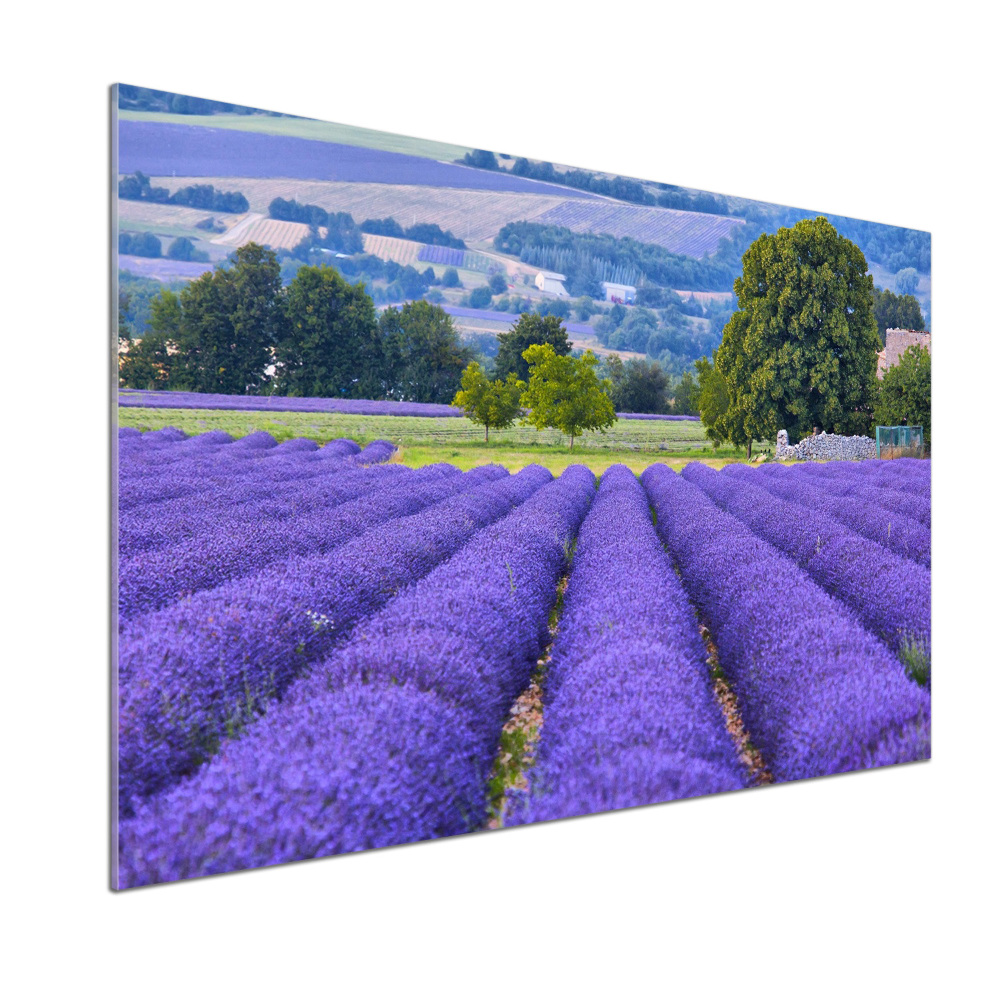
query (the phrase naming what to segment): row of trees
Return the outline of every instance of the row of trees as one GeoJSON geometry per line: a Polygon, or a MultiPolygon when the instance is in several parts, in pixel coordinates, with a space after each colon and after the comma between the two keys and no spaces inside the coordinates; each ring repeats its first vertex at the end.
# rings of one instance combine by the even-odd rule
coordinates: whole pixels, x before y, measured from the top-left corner
{"type": "Polygon", "coordinates": [[[269,203],[268,213],[271,218],[307,224],[312,231],[303,248],[307,250],[313,246],[322,246],[351,254],[363,252],[362,233],[403,238],[427,244],[463,249],[467,245],[451,232],[442,230],[439,225],[431,223],[416,223],[405,230],[392,216],[382,219],[367,219],[359,225],[349,212],[329,212],[316,204],[300,204],[296,200],[277,197],[269,203]],[[318,230],[322,227],[329,231],[321,237],[318,230]]]}
{"type": "Polygon", "coordinates": [[[125,328],[120,370],[121,384],[136,388],[163,388],[216,393],[400,399],[421,402],[451,402],[462,372],[474,357],[443,310],[421,299],[376,315],[373,302],[360,284],[350,285],[335,269],[326,265],[300,267],[292,283],[283,288],[275,253],[251,242],[238,249],[230,267],[218,267],[189,283],[177,293],[166,288],[150,302],[149,331],[138,341],[131,340],[125,328]]]}
{"type": "Polygon", "coordinates": [[[197,208],[219,212],[241,213],[249,211],[249,202],[241,192],[229,192],[217,191],[212,184],[197,184],[184,187],[171,194],[167,188],[151,186],[150,178],[139,170],[133,174],[126,176],[118,182],[118,197],[127,200],[138,200],[197,208]]]}
{"type": "Polygon", "coordinates": [[[539,429],[556,428],[569,437],[571,450],[576,436],[584,430],[597,430],[612,425],[617,418],[610,394],[611,383],[597,376],[598,360],[590,350],[578,358],[558,353],[550,343],[535,343],[524,349],[520,359],[528,373],[527,383],[511,371],[505,378],[489,379],[479,364],[474,362],[463,372],[460,389],[453,401],[453,405],[463,408],[468,418],[485,427],[485,438],[488,443],[490,428],[501,429],[512,425],[518,419],[539,429]]]}
{"type": "MultiPolygon", "coordinates": [[[[877,354],[880,348],[879,325],[893,308],[895,319],[923,319],[910,316],[911,296],[898,297],[883,292],[877,297],[864,255],[854,243],[839,234],[826,218],[818,217],[758,238],[743,256],[743,273],[733,284],[738,306],[723,329],[722,342],[711,358],[697,361],[698,378],[697,406],[709,437],[717,445],[726,440],[749,451],[754,440],[771,440],[779,429],[787,429],[792,440],[799,440],[817,428],[846,435],[871,433],[875,421],[913,419],[914,412],[900,414],[896,403],[907,394],[888,390],[876,378],[877,354]]],[[[929,359],[911,363],[922,372],[926,366],[926,417],[929,426],[929,359]]],[[[892,375],[890,387],[907,372],[892,375]]]]}
{"type": "MultiPolygon", "coordinates": [[[[121,232],[118,237],[118,250],[119,254],[156,258],[163,256],[162,243],[158,237],[149,232],[135,233],[121,232]]],[[[208,262],[209,258],[207,253],[197,250],[193,241],[186,237],[178,237],[170,243],[166,255],[169,260],[208,262]]]]}

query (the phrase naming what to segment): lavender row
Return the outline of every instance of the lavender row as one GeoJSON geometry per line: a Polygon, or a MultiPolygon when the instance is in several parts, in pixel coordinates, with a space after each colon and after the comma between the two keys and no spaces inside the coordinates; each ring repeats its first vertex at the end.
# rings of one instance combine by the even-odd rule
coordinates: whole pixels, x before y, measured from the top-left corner
{"type": "Polygon", "coordinates": [[[633,473],[620,464],[604,472],[595,501],[581,529],[545,685],[544,723],[529,797],[514,798],[508,823],[527,823],[743,788],[745,781],[712,691],[696,617],[652,524],[647,496],[633,473]]]}
{"type": "Polygon", "coordinates": [[[329,652],[356,622],[374,613],[402,589],[458,550],[474,533],[521,503],[552,476],[546,471],[533,466],[512,477],[499,467],[484,467],[462,475],[463,492],[414,515],[375,528],[328,554],[290,560],[254,577],[205,592],[135,623],[120,646],[119,755],[119,799],[121,812],[128,815],[137,800],[168,786],[214,754],[223,739],[241,730],[307,666],[329,652]]]}
{"type": "Polygon", "coordinates": [[[359,497],[372,489],[393,487],[412,477],[412,470],[400,465],[379,465],[368,468],[344,467],[342,463],[329,462],[313,466],[309,477],[299,477],[295,467],[286,467],[282,477],[274,480],[260,469],[246,476],[220,476],[217,469],[204,471],[202,477],[205,481],[201,491],[176,496],[175,481],[167,478],[162,484],[167,497],[158,502],[151,502],[120,513],[118,521],[119,570],[124,573],[127,560],[142,553],[151,553],[196,537],[229,529],[262,517],[277,519],[309,514],[359,497]]]}
{"type": "MultiPolygon", "coordinates": [[[[220,756],[177,788],[146,803],[120,830],[120,884],[146,884],[462,833],[480,827],[486,815],[486,785],[501,726],[511,702],[526,681],[545,640],[547,620],[569,541],[593,496],[593,475],[573,466],[502,521],[473,537],[470,543],[353,633],[352,641],[303,680],[241,739],[228,743],[220,756]]],[[[512,478],[550,476],[535,468],[512,478]]]]}
{"type": "MultiPolygon", "coordinates": [[[[853,481],[866,481],[871,485],[924,498],[929,502],[930,482],[930,462],[921,460],[901,459],[890,461],[873,460],[856,463],[855,468],[848,473],[853,481]]],[[[828,463],[824,465],[804,466],[803,470],[807,475],[838,480],[842,480],[845,475],[845,470],[838,467],[847,463],[828,463]]]]}
{"type": "Polygon", "coordinates": [[[653,465],[641,476],[658,518],[657,527],[678,564],[687,589],[705,617],[717,646],[721,665],[736,694],[743,722],[777,780],[790,780],[927,758],[930,754],[930,698],[928,692],[907,678],[900,663],[837,602],[795,565],[736,518],[722,512],[696,484],[661,465],[653,465]]]}
{"type": "Polygon", "coordinates": [[[464,480],[456,468],[443,463],[424,467],[385,484],[352,482],[348,488],[356,495],[352,500],[334,490],[324,494],[325,501],[307,511],[296,511],[294,506],[280,506],[275,512],[273,500],[241,505],[239,519],[221,517],[215,526],[167,547],[134,555],[119,564],[119,620],[125,624],[141,614],[164,607],[188,595],[219,586],[229,580],[253,576],[275,561],[331,551],[377,524],[415,513],[451,494],[464,480]]]}
{"type": "MultiPolygon", "coordinates": [[[[852,473],[850,469],[831,469],[824,475],[813,474],[811,466],[798,466],[786,469],[778,465],[764,465],[761,470],[765,475],[806,482],[833,496],[851,496],[864,503],[888,513],[897,512],[930,528],[931,517],[929,491],[923,495],[916,495],[877,485],[866,476],[852,473]]],[[[831,463],[826,466],[848,466],[854,463],[831,463]]]]}
{"type": "Polygon", "coordinates": [[[931,538],[929,529],[919,522],[896,511],[886,511],[884,507],[870,505],[858,492],[835,496],[812,484],[807,477],[783,474],[770,475],[743,465],[735,464],[723,468],[723,474],[764,489],[774,495],[811,511],[818,516],[834,520],[846,528],[879,544],[900,556],[930,568],[931,538]]]}
{"type": "Polygon", "coordinates": [[[362,467],[385,462],[396,450],[389,442],[375,441],[362,450],[353,442],[339,439],[316,451],[282,450],[270,435],[264,433],[270,443],[248,442],[252,435],[230,444],[184,450],[188,442],[166,444],[151,450],[145,449],[119,458],[119,510],[127,511],[185,496],[208,495],[220,486],[230,490],[237,478],[251,476],[257,481],[286,482],[292,479],[316,476],[338,467],[362,467]]]}
{"type": "Polygon", "coordinates": [[[721,508],[747,525],[754,533],[786,554],[825,590],[845,604],[872,633],[909,662],[918,660],[922,671],[930,661],[930,572],[925,567],[903,558],[825,516],[772,495],[760,487],[720,473],[697,462],[686,466],[681,475],[696,485],[721,508]]]}
{"type": "Polygon", "coordinates": [[[619,418],[633,420],[692,421],[696,422],[700,420],[700,416],[696,415],[656,414],[651,414],[624,412],[620,412],[616,414],[619,418]]]}

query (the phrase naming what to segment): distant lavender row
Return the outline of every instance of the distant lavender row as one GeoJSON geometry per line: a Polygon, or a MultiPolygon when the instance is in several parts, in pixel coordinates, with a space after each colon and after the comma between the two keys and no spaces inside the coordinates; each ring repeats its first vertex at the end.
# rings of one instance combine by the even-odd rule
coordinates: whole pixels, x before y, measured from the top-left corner
{"type": "Polygon", "coordinates": [[[418,261],[450,266],[457,268],[464,266],[465,251],[461,249],[432,245],[425,245],[420,248],[417,257],[418,261]]]}
{"type": "Polygon", "coordinates": [[[121,813],[128,815],[137,800],[166,787],[215,752],[221,740],[241,730],[309,664],[327,653],[354,623],[376,611],[402,589],[461,547],[475,531],[503,515],[552,476],[534,466],[512,477],[499,467],[489,466],[440,481],[441,501],[421,512],[380,525],[328,553],[294,558],[245,580],[234,581],[136,621],[120,644],[120,754],[119,797],[121,813]]]}
{"type": "Polygon", "coordinates": [[[712,692],[696,618],[652,523],[647,495],[628,467],[612,466],[602,475],[599,492],[581,529],[544,689],[544,723],[529,797],[508,796],[512,806],[509,822],[520,824],[742,788],[745,782],[712,692]]]}
{"type": "Polygon", "coordinates": [[[617,414],[618,418],[634,420],[655,420],[678,421],[700,421],[699,415],[681,415],[647,414],[622,412],[617,414]]]}
{"type": "MultiPolygon", "coordinates": [[[[120,389],[118,400],[120,406],[129,407],[193,409],[213,409],[288,412],[325,412],[372,416],[460,417],[465,413],[462,409],[444,404],[414,403],[385,400],[359,400],[274,396],[245,396],[158,390],[134,390],[120,389]]],[[[678,415],[646,414],[621,412],[618,418],[635,420],[698,421],[699,415],[678,415]]]]}
{"type": "MultiPolygon", "coordinates": [[[[510,703],[526,681],[545,640],[547,620],[567,547],[593,495],[593,475],[573,466],[504,519],[483,532],[355,632],[350,643],[289,690],[285,699],[206,767],[173,790],[147,802],[121,827],[119,880],[127,887],[455,834],[479,828],[485,816],[486,784],[500,729],[510,703]]],[[[509,481],[549,477],[547,471],[531,467],[509,481]]]]}
{"type": "MultiPolygon", "coordinates": [[[[721,508],[748,526],[756,535],[783,552],[828,593],[844,603],[871,632],[901,656],[919,655],[930,660],[930,570],[890,551],[824,515],[774,496],[758,485],[723,474],[696,462],[685,467],[681,475],[700,489],[721,508]]],[[[788,603],[775,606],[776,618],[793,603],[800,603],[800,594],[775,588],[775,592],[788,594],[788,603]]]]}
{"type": "Polygon", "coordinates": [[[770,466],[775,471],[757,470],[738,463],[724,467],[723,474],[765,489],[776,496],[805,508],[820,516],[824,516],[902,556],[929,568],[931,556],[931,537],[929,528],[899,511],[872,504],[864,494],[864,485],[844,495],[837,496],[827,492],[811,478],[776,466],[770,466]]]}
{"type": "Polygon", "coordinates": [[[143,391],[119,390],[119,406],[159,408],[240,410],[287,412],[325,412],[369,416],[455,417],[464,415],[461,409],[441,404],[401,402],[390,400],[367,400],[274,396],[245,396],[157,390],[143,391]]]}
{"type": "Polygon", "coordinates": [[[742,719],[756,746],[762,751],[776,780],[790,780],[927,758],[930,754],[930,694],[907,678],[901,665],[849,612],[789,560],[738,520],[720,510],[696,484],[661,465],[653,465],[641,477],[656,511],[658,529],[678,564],[686,588],[703,613],[717,645],[721,665],[736,694],[742,719]]]}

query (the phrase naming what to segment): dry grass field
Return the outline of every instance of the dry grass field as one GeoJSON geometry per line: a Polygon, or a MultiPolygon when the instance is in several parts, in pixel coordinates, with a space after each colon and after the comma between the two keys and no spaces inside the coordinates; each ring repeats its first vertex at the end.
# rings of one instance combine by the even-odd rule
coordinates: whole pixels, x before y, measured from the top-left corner
{"type": "Polygon", "coordinates": [[[393,261],[403,266],[410,265],[416,267],[420,270],[424,270],[428,266],[418,261],[418,254],[424,243],[392,237],[367,234],[363,234],[363,242],[365,253],[373,255],[384,261],[393,261]]]}
{"type": "Polygon", "coordinates": [[[219,245],[238,247],[252,241],[272,248],[292,249],[309,234],[309,228],[306,224],[272,219],[264,217],[246,219],[243,224],[232,228],[229,232],[211,241],[219,245]]]}
{"type": "Polygon", "coordinates": [[[168,205],[122,199],[117,202],[118,212],[118,226],[120,230],[131,232],[151,232],[162,237],[173,238],[184,236],[200,242],[209,240],[215,235],[208,231],[197,229],[194,224],[210,216],[230,230],[247,216],[240,214],[219,213],[184,206],[168,205]]]}
{"type": "Polygon", "coordinates": [[[241,191],[248,198],[252,211],[266,215],[271,201],[277,197],[318,205],[328,211],[348,211],[358,223],[370,218],[394,217],[404,228],[419,223],[435,223],[470,243],[490,241],[503,225],[510,221],[533,218],[561,204],[565,199],[557,196],[485,191],[474,191],[416,186],[299,180],[286,178],[200,178],[158,177],[151,180],[153,184],[174,190],[193,183],[213,184],[217,189],[241,191]]]}

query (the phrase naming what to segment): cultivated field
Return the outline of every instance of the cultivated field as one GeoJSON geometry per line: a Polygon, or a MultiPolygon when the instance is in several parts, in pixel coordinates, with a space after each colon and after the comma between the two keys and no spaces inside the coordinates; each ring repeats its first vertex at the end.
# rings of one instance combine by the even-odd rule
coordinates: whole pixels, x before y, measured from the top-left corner
{"type": "Polygon", "coordinates": [[[384,261],[393,261],[404,266],[408,265],[416,267],[419,262],[418,256],[424,245],[415,241],[392,237],[369,234],[365,233],[363,237],[364,252],[375,256],[384,261]]]}
{"type": "Polygon", "coordinates": [[[495,171],[476,170],[471,167],[393,152],[294,137],[151,121],[122,120],[118,124],[119,171],[127,175],[138,170],[150,176],[246,176],[262,178],[287,177],[312,180],[409,184],[458,189],[516,192],[587,199],[595,197],[585,192],[495,171]]]}
{"type": "Polygon", "coordinates": [[[369,218],[394,217],[404,228],[419,223],[435,223],[467,242],[491,241],[502,226],[511,221],[522,219],[532,219],[566,199],[560,196],[446,189],[407,184],[353,183],[285,178],[205,177],[180,177],[160,176],[152,179],[152,184],[173,190],[193,183],[208,183],[225,190],[239,190],[247,197],[252,211],[266,214],[272,200],[280,197],[318,205],[329,212],[342,211],[350,213],[359,224],[369,218]]]}
{"type": "Polygon", "coordinates": [[[650,465],[640,479],[618,464],[601,475],[575,464],[557,476],[534,464],[514,474],[494,464],[464,472],[446,463],[412,469],[390,461],[392,443],[277,441],[261,432],[234,442],[226,434],[119,433],[118,885],[129,887],[918,760],[930,756],[929,461],[838,463],[762,471],[738,465],[719,472],[694,462],[679,475],[662,465],[650,465]]]}
{"type": "Polygon", "coordinates": [[[721,239],[729,235],[734,226],[745,224],[744,220],[701,213],[634,205],[626,205],[610,200],[578,203],[565,202],[543,213],[531,221],[543,224],[564,227],[582,233],[609,234],[617,238],[628,236],[641,242],[658,245],[672,252],[698,258],[715,252],[721,239]]]}
{"type": "Polygon", "coordinates": [[[162,282],[168,282],[196,278],[213,268],[213,262],[196,262],[178,261],[166,258],[153,258],[128,255],[118,255],[118,267],[138,276],[153,278],[162,282]]]}
{"type": "Polygon", "coordinates": [[[215,234],[196,228],[195,224],[207,218],[213,218],[228,229],[240,222],[245,216],[210,211],[185,206],[157,204],[149,202],[121,199],[116,202],[120,229],[134,232],[149,231],[158,234],[182,235],[197,240],[211,239],[215,234]]]}
{"type": "Polygon", "coordinates": [[[468,147],[329,122],[302,118],[279,118],[255,115],[192,115],[122,110],[117,113],[120,119],[130,121],[162,122],[188,126],[201,126],[217,129],[229,129],[351,145],[445,161],[460,159],[473,150],[468,147]]]}
{"type": "Polygon", "coordinates": [[[235,226],[226,233],[214,238],[211,242],[224,246],[239,247],[251,241],[277,249],[292,249],[310,233],[307,224],[273,219],[255,215],[251,215],[241,223],[235,226]]]}

